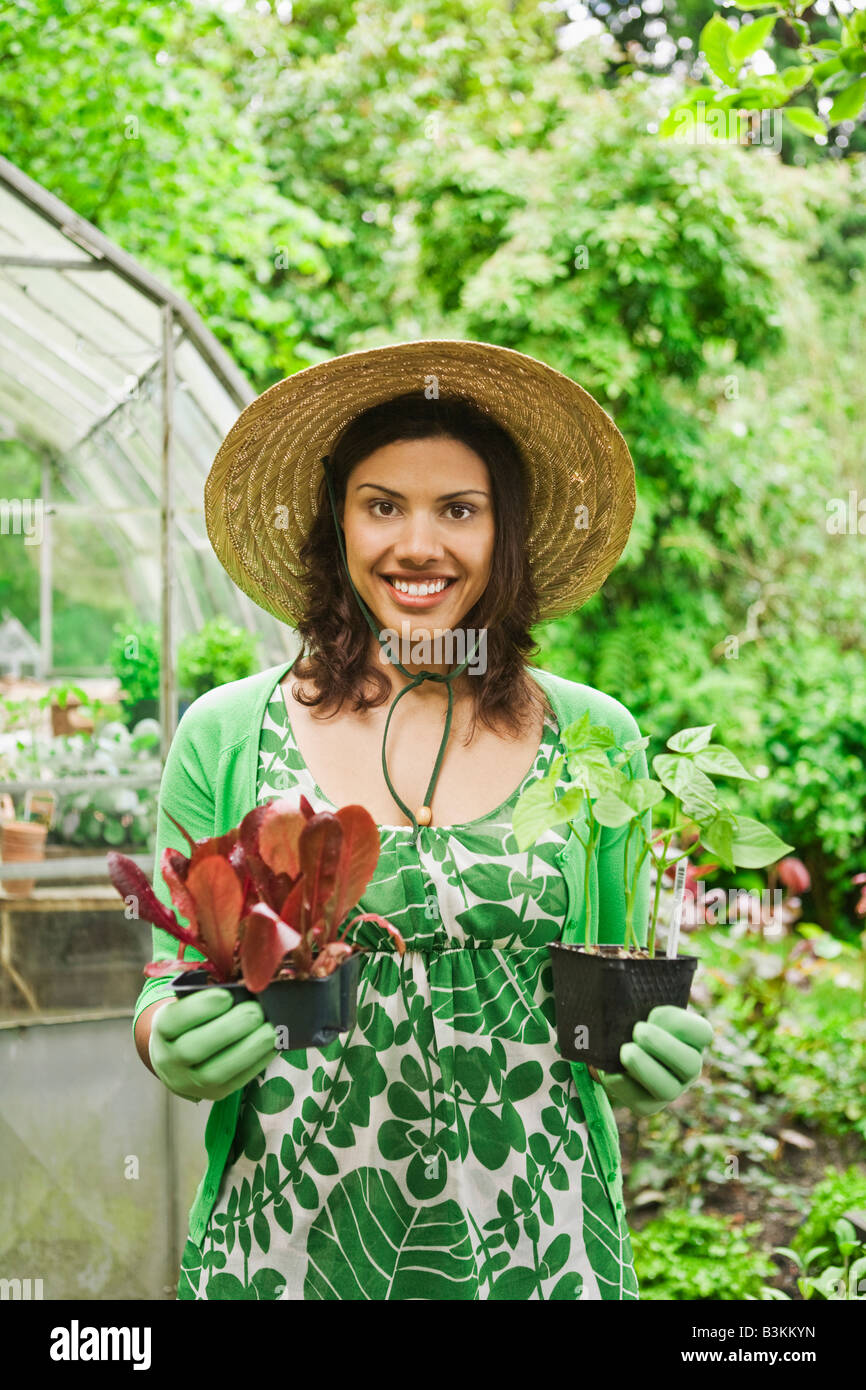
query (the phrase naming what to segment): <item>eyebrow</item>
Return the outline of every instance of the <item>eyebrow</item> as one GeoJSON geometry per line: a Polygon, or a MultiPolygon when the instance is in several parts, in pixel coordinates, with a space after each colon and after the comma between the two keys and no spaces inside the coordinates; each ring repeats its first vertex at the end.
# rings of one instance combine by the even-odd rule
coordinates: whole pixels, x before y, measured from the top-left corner
{"type": "MultiPolygon", "coordinates": [[[[487,497],[488,492],[477,489],[461,489],[459,491],[443,495],[434,500],[439,501],[449,500],[472,493],[487,497]]],[[[404,495],[394,490],[378,484],[370,483],[359,484],[356,492],[365,487],[384,492],[400,500],[406,500],[404,495]]]]}

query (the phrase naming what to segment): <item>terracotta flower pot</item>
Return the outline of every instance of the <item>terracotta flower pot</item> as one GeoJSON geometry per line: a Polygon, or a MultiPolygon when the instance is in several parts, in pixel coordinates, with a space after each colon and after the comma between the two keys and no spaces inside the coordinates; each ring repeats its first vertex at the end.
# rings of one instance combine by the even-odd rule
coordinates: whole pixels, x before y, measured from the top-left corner
{"type": "Polygon", "coordinates": [[[92,721],[88,721],[81,716],[75,716],[81,702],[72,696],[63,707],[57,701],[51,703],[51,717],[52,733],[53,737],[66,736],[81,732],[88,722],[90,723],[89,732],[93,731],[92,721]]]}
{"type": "Polygon", "coordinates": [[[646,1020],[654,1006],[668,1004],[686,1008],[698,957],[681,956],[671,959],[664,957],[618,956],[618,947],[602,945],[598,953],[586,951],[584,947],[557,942],[549,946],[552,955],[557,1036],[561,1055],[568,1060],[585,1063],[609,1072],[622,1071],[619,1051],[623,1043],[631,1041],[635,1023],[646,1020]]]}
{"type": "Polygon", "coordinates": [[[258,998],[268,1022],[287,1029],[287,1051],[311,1047],[325,1048],[343,1032],[355,1027],[358,981],[363,951],[351,954],[330,976],[305,980],[277,980],[258,994],[251,992],[239,981],[216,985],[204,969],[179,973],[172,981],[176,997],[182,998],[203,988],[221,988],[229,991],[235,1003],[258,998]]]}
{"type": "MultiPolygon", "coordinates": [[[[45,846],[48,829],[46,825],[37,822],[7,821],[0,826],[0,845],[2,845],[2,859],[4,863],[37,862],[45,859],[45,846]]],[[[35,887],[35,880],[4,880],[0,878],[6,893],[12,896],[29,896],[35,887]]]]}

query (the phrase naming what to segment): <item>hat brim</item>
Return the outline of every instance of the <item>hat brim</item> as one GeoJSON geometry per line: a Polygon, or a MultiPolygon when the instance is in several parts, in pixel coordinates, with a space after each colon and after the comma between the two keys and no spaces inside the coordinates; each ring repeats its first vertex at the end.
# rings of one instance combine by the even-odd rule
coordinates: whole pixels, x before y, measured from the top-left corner
{"type": "Polygon", "coordinates": [[[539,601],[541,621],[575,611],[601,587],[626,546],[636,504],[634,467],[626,443],[612,419],[591,395],[565,375],[530,356],[496,345],[473,341],[440,339],[394,344],[347,353],[302,370],[271,387],[245,408],[221,444],[204,487],[206,529],[216,555],[238,587],[265,610],[294,627],[306,609],[305,570],[298,553],[316,514],[323,456],[328,455],[345,427],[368,408],[409,391],[434,387],[440,396],[455,393],[471,399],[512,435],[526,466],[529,500],[528,554],[539,601]]]}

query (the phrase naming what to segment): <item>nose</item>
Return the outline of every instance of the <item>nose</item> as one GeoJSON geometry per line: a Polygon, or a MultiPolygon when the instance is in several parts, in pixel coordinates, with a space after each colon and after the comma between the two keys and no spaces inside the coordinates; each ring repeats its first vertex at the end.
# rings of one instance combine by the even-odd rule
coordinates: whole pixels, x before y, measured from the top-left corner
{"type": "Polygon", "coordinates": [[[402,526],[399,537],[394,544],[395,554],[399,561],[406,562],[407,566],[422,566],[432,560],[439,559],[444,555],[444,549],[435,522],[426,511],[420,509],[409,514],[402,526]]]}

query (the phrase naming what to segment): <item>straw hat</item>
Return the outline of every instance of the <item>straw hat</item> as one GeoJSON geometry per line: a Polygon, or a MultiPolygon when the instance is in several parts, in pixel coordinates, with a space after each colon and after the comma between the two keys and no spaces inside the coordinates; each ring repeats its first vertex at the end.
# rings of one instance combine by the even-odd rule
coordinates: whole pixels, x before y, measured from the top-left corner
{"type": "Polygon", "coordinates": [[[583,388],[563,374],[528,355],[493,344],[449,339],[412,341],[352,352],[306,368],[275,384],[246,407],[224,439],[207,478],[204,496],[207,533],[217,556],[237,586],[265,610],[294,627],[306,607],[300,549],[316,512],[323,457],[329,455],[344,427],[370,407],[409,391],[424,389],[467,397],[509,432],[521,452],[527,473],[529,504],[527,548],[543,620],[573,612],[600,588],[625,548],[635,510],[635,473],[627,445],[609,415],[583,388]]]}

